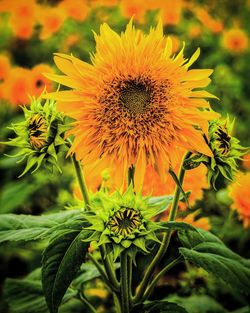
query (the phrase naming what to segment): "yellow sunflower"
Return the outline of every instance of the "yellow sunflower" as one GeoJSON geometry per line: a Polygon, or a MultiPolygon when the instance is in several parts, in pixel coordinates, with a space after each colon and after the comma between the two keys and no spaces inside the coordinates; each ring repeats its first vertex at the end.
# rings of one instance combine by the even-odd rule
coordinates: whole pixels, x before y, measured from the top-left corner
{"type": "Polygon", "coordinates": [[[184,48],[176,55],[172,56],[172,40],[164,36],[161,22],[146,35],[141,31],[134,28],[132,19],[127,26],[125,31],[119,35],[106,24],[101,25],[100,35],[95,34],[96,46],[96,52],[91,57],[92,64],[88,64],[71,55],[55,53],[55,62],[58,67],[65,75],[48,74],[47,77],[73,89],[48,94],[44,96],[58,101],[59,107],[65,114],[76,119],[69,134],[75,135],[71,150],[84,165],[93,164],[97,161],[105,164],[106,167],[115,167],[121,186],[125,183],[128,169],[132,164],[135,168],[135,182],[136,190],[140,190],[143,183],[146,165],[151,165],[164,179],[170,166],[174,166],[180,155],[179,150],[184,149],[195,151],[208,155],[212,155],[211,151],[205,142],[202,133],[207,133],[208,120],[217,118],[218,114],[210,110],[209,103],[203,98],[216,98],[205,90],[194,90],[209,85],[212,69],[196,69],[188,70],[200,55],[200,49],[196,51],[189,60],[184,58],[183,53],[184,48]]]}

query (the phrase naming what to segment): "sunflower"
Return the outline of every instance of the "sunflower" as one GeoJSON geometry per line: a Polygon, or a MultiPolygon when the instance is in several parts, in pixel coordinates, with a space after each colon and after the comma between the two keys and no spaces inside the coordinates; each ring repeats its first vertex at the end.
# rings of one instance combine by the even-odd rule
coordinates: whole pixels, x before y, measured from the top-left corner
{"type": "Polygon", "coordinates": [[[42,165],[50,169],[57,168],[61,173],[61,170],[58,164],[58,154],[66,150],[64,138],[64,133],[67,128],[64,124],[64,119],[59,112],[56,111],[54,101],[47,100],[45,103],[39,98],[31,98],[31,103],[29,108],[23,106],[25,120],[14,124],[10,128],[15,132],[16,137],[4,143],[4,144],[18,148],[18,152],[13,157],[19,158],[18,162],[26,161],[26,166],[23,172],[20,176],[22,176],[30,170],[34,172],[42,165]]]}
{"type": "Polygon", "coordinates": [[[122,251],[126,250],[133,260],[138,250],[146,254],[150,252],[149,245],[154,242],[160,242],[155,233],[162,230],[162,224],[151,221],[151,218],[157,215],[161,210],[159,205],[150,205],[149,198],[143,198],[141,194],[134,194],[132,183],[123,195],[117,191],[111,194],[106,193],[102,190],[96,193],[92,199],[91,205],[93,215],[86,216],[86,218],[91,225],[87,228],[94,231],[93,232],[92,236],[85,240],[91,242],[93,248],[105,244],[107,249],[107,253],[113,253],[114,259],[115,261],[122,251]]]}
{"type": "Polygon", "coordinates": [[[248,49],[249,41],[248,37],[245,31],[239,28],[233,28],[224,32],[222,40],[222,43],[223,47],[233,54],[239,54],[243,53],[248,49]]]}
{"type": "Polygon", "coordinates": [[[237,211],[239,215],[239,219],[243,221],[243,226],[246,228],[250,228],[250,172],[246,173],[239,172],[235,180],[229,187],[229,194],[233,201],[232,205],[231,203],[231,208],[237,211]]]}
{"type": "Polygon", "coordinates": [[[210,147],[213,152],[213,157],[211,157],[200,154],[192,156],[184,162],[184,167],[187,169],[193,168],[198,166],[202,163],[205,164],[208,170],[208,180],[216,190],[215,183],[217,179],[220,174],[224,176],[227,179],[231,181],[233,180],[238,171],[238,166],[237,162],[242,159],[243,155],[246,154],[249,149],[242,146],[237,138],[232,136],[233,129],[234,125],[234,120],[231,122],[228,116],[226,119],[221,119],[215,120],[210,122],[209,126],[209,130],[208,143],[210,147]]]}
{"type": "Polygon", "coordinates": [[[127,175],[127,171],[130,166],[135,165],[135,190],[141,190],[147,163],[151,165],[164,179],[168,168],[178,160],[180,148],[211,155],[211,151],[204,140],[202,132],[207,133],[208,120],[218,117],[217,113],[211,111],[209,104],[204,98],[216,98],[205,90],[192,90],[198,88],[203,88],[209,84],[212,70],[208,69],[197,69],[187,70],[198,59],[200,52],[198,48],[189,61],[183,57],[184,46],[176,56],[172,56],[172,42],[170,38],[165,38],[161,22],[146,35],[141,31],[135,29],[131,19],[125,31],[120,36],[105,23],[101,26],[100,35],[95,34],[96,46],[96,52],[91,58],[93,65],[86,63],[71,55],[55,54],[55,62],[58,67],[65,75],[47,75],[48,78],[74,89],[65,91],[56,92],[45,95],[46,98],[54,99],[59,102],[59,109],[76,120],[69,134],[74,135],[74,140],[71,150],[84,165],[92,164],[97,161],[107,163],[115,168],[120,179],[120,187],[124,185],[127,175]]]}

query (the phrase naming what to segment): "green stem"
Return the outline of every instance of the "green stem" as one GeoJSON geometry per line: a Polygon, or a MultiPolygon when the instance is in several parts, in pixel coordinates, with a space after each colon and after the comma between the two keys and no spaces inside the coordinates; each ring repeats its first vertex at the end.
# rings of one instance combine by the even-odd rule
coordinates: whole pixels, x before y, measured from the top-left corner
{"type": "Polygon", "coordinates": [[[105,268],[106,273],[110,283],[112,284],[113,288],[113,290],[119,290],[120,286],[120,285],[116,277],[114,269],[110,259],[110,257],[109,255],[105,255],[105,247],[101,246],[100,245],[100,250],[102,258],[103,263],[105,268]]]}
{"type": "Polygon", "coordinates": [[[121,265],[120,272],[121,276],[120,280],[121,286],[121,290],[122,308],[122,313],[129,313],[129,305],[130,301],[129,296],[129,289],[128,284],[129,286],[128,277],[128,258],[126,250],[121,253],[120,259],[121,265]]]}
{"type": "MultiPolygon", "coordinates": [[[[148,267],[144,275],[144,277],[141,283],[138,288],[138,291],[136,295],[133,300],[134,303],[140,302],[140,300],[142,297],[151,279],[153,273],[157,265],[158,265],[162,258],[165,254],[168,248],[170,241],[172,233],[172,231],[170,231],[164,234],[162,242],[158,251],[154,258],[148,267]]],[[[175,191],[174,197],[169,216],[169,221],[174,221],[176,216],[181,190],[178,186],[176,186],[175,191]]],[[[184,178],[185,173],[185,169],[181,166],[179,174],[179,179],[180,185],[182,185],[184,178]]],[[[184,160],[190,157],[190,152],[188,152],[185,156],[183,160],[184,163],[184,160]]]]}
{"type": "Polygon", "coordinates": [[[81,300],[85,305],[88,309],[89,312],[92,313],[97,313],[96,309],[94,307],[88,300],[83,293],[80,293],[79,295],[81,300]]]}
{"type": "Polygon", "coordinates": [[[122,313],[121,309],[121,305],[119,297],[116,292],[113,292],[113,296],[115,307],[116,313],[122,313]]]}
{"type": "Polygon", "coordinates": [[[76,174],[81,191],[86,207],[86,209],[88,209],[90,205],[90,202],[87,188],[85,180],[83,173],[83,171],[80,162],[76,160],[75,154],[73,154],[72,159],[76,174]]]}
{"type": "Polygon", "coordinates": [[[144,302],[149,297],[153,290],[155,286],[161,277],[168,271],[177,264],[179,263],[182,258],[180,255],[179,257],[168,264],[157,274],[151,283],[148,287],[142,298],[141,302],[144,302]]]}
{"type": "Polygon", "coordinates": [[[106,274],[103,268],[95,258],[89,253],[88,256],[90,260],[91,260],[98,270],[101,275],[101,276],[103,279],[103,280],[110,289],[114,291],[114,286],[110,283],[106,274]]]}

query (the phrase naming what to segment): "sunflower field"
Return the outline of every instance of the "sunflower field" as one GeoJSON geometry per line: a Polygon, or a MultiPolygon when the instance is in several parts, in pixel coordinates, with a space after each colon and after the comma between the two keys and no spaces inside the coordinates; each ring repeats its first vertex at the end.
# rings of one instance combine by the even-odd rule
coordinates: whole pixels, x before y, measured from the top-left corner
{"type": "Polygon", "coordinates": [[[250,108],[250,0],[0,0],[0,248],[0,313],[250,313],[250,108]]]}

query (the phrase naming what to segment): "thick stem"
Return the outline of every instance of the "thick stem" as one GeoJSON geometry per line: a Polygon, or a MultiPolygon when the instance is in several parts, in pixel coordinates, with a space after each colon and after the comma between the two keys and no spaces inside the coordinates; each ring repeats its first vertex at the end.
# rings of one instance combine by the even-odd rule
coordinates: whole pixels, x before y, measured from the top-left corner
{"type": "MultiPolygon", "coordinates": [[[[144,277],[140,285],[139,285],[137,294],[134,298],[133,302],[135,303],[139,302],[143,295],[151,279],[153,273],[157,265],[158,265],[162,258],[165,254],[168,248],[170,242],[171,234],[172,236],[172,231],[170,231],[164,234],[162,242],[158,251],[154,258],[147,269],[144,275],[144,277]]],[[[169,221],[174,221],[176,216],[181,190],[178,186],[176,186],[175,193],[174,197],[169,216],[169,221]]],[[[185,169],[181,166],[179,174],[179,179],[180,185],[182,185],[184,178],[185,173],[185,169]]],[[[190,152],[188,152],[185,156],[183,160],[183,161],[189,157],[190,157],[190,152]]]]}
{"type": "Polygon", "coordinates": [[[155,286],[159,280],[164,274],[181,261],[182,257],[181,256],[179,257],[168,264],[157,274],[151,283],[146,290],[146,291],[143,296],[141,302],[144,302],[149,297],[153,290],[155,286]]]}
{"type": "Polygon", "coordinates": [[[121,308],[121,302],[119,297],[117,293],[113,292],[113,296],[115,307],[116,313],[122,313],[121,308]]]}
{"type": "Polygon", "coordinates": [[[89,209],[90,203],[88,192],[85,180],[82,169],[80,162],[76,160],[75,154],[73,154],[72,159],[76,174],[81,191],[86,207],[87,211],[89,209]]]}
{"type": "Polygon", "coordinates": [[[100,246],[100,250],[102,258],[102,259],[109,281],[112,285],[113,286],[113,290],[119,290],[120,286],[119,282],[117,280],[113,266],[111,262],[110,257],[109,255],[105,255],[105,248],[106,247],[100,246]]]}
{"type": "Polygon", "coordinates": [[[101,276],[103,279],[103,280],[109,288],[113,291],[117,291],[118,289],[113,286],[110,282],[103,268],[95,258],[89,253],[88,256],[90,260],[91,260],[98,270],[101,275],[101,276]]]}
{"type": "Polygon", "coordinates": [[[120,259],[121,265],[120,272],[121,276],[120,280],[121,286],[121,291],[122,309],[122,313],[129,313],[129,305],[130,301],[129,296],[129,290],[128,271],[128,258],[126,250],[121,253],[120,259]]]}

